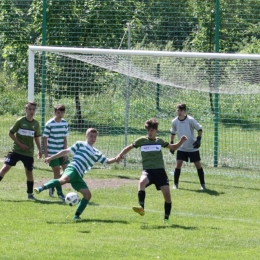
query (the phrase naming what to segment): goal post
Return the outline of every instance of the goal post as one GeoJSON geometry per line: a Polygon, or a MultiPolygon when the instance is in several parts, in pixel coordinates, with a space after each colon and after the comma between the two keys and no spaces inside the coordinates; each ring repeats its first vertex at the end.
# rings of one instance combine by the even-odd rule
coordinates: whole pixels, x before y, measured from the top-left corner
{"type": "MultiPolygon", "coordinates": [[[[46,114],[43,115],[45,122],[50,114],[50,109],[55,102],[63,103],[67,106],[73,135],[88,126],[95,126],[100,129],[102,138],[101,149],[108,155],[115,156],[118,151],[137,137],[144,134],[144,122],[151,117],[157,117],[160,123],[159,128],[159,135],[169,141],[171,120],[175,117],[175,105],[180,102],[185,102],[189,108],[188,113],[195,117],[203,126],[203,140],[201,150],[203,166],[209,168],[213,167],[222,170],[241,170],[248,169],[255,171],[259,166],[257,157],[259,152],[257,147],[253,141],[253,137],[258,133],[258,106],[253,109],[253,105],[260,101],[260,55],[211,53],[181,52],[138,50],[125,50],[39,46],[29,46],[28,100],[36,100],[41,104],[43,95],[41,87],[42,61],[41,54],[45,53],[46,63],[46,100],[46,114]],[[219,107],[215,107],[214,99],[219,96],[219,107]],[[240,144],[243,143],[243,152],[240,144]]],[[[137,152],[128,156],[128,165],[135,166],[141,162],[137,152]]],[[[165,160],[168,168],[174,167],[174,158],[165,152],[165,160]]]]}

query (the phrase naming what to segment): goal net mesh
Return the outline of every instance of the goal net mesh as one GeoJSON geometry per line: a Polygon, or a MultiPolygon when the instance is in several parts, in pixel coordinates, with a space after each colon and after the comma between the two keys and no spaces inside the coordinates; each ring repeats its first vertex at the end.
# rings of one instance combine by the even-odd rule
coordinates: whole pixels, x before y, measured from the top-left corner
{"type": "MultiPolygon", "coordinates": [[[[39,116],[43,123],[53,116],[53,105],[60,103],[66,106],[65,119],[69,122],[70,130],[68,145],[72,145],[76,141],[85,139],[85,132],[88,127],[96,127],[99,132],[99,137],[95,146],[109,157],[113,157],[126,145],[131,143],[137,138],[146,134],[144,124],[147,119],[155,116],[159,121],[159,136],[169,141],[171,122],[176,115],[175,108],[178,103],[183,102],[187,104],[188,114],[196,118],[203,126],[203,137],[200,152],[205,173],[247,174],[250,169],[251,176],[258,177],[260,151],[256,141],[259,129],[260,77],[259,60],[241,59],[220,59],[152,56],[141,55],[87,54],[67,53],[62,52],[35,52],[34,91],[35,101],[40,104],[39,116]]],[[[128,154],[125,162],[119,165],[134,168],[141,168],[140,150],[136,149],[128,154]]],[[[167,172],[172,172],[175,167],[175,156],[171,155],[168,149],[163,150],[167,172]]],[[[186,162],[184,171],[195,171],[194,166],[186,162]]]]}

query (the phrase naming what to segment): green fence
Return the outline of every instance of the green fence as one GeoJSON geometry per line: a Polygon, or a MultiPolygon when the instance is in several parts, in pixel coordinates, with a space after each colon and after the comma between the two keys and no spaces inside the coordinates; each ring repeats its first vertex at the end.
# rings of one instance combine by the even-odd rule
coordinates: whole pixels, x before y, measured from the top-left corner
{"type": "MultiPolygon", "coordinates": [[[[127,0],[123,1],[47,0],[0,0],[0,89],[1,142],[0,149],[2,158],[10,147],[11,141],[8,137],[8,130],[18,116],[23,115],[23,106],[27,99],[28,65],[28,45],[66,46],[123,49],[181,51],[236,53],[260,53],[259,29],[260,1],[227,0],[223,1],[192,0],[180,1],[171,0],[153,1],[139,1],[127,0]]],[[[142,102],[149,102],[140,98],[146,93],[140,92],[140,82],[130,79],[131,90],[130,105],[135,133],[129,128],[128,142],[132,141],[137,135],[143,134],[141,125],[149,116],[157,116],[162,122],[161,127],[164,138],[169,138],[170,121],[174,114],[174,106],[181,101],[187,103],[190,113],[204,125],[205,133],[201,151],[204,165],[210,169],[214,164],[214,142],[219,142],[218,163],[218,171],[230,173],[239,169],[254,171],[258,169],[259,148],[255,140],[258,133],[260,112],[257,104],[260,98],[258,93],[243,95],[218,95],[187,90],[174,90],[166,86],[147,85],[152,91],[151,100],[157,94],[152,92],[160,88],[160,105],[167,105],[158,113],[158,103],[150,107],[141,107],[142,102]],[[166,97],[170,98],[171,103],[164,101],[166,97]],[[216,123],[216,110],[218,118],[216,123]]],[[[112,156],[123,147],[122,126],[125,110],[124,93],[121,93],[126,79],[121,76],[112,75],[106,71],[90,67],[86,80],[91,88],[99,91],[82,91],[83,120],[100,128],[102,136],[98,144],[102,150],[112,156]],[[117,140],[112,139],[116,132],[117,140]],[[115,99],[107,98],[111,94],[115,99]],[[117,144],[112,150],[112,143],[117,144]],[[117,106],[110,104],[122,104],[117,106]]],[[[65,95],[62,89],[68,87],[68,82],[51,86],[60,90],[59,95],[46,95],[46,105],[43,120],[41,116],[43,107],[39,108],[38,119],[42,122],[52,116],[51,107],[56,103],[65,103],[68,107],[68,116],[71,126],[70,144],[83,136],[82,131],[88,124],[82,126],[81,130],[76,129],[72,120],[75,114],[75,96],[72,91],[70,96],[65,95]]],[[[42,76],[46,75],[41,57],[37,66],[38,74],[35,84],[39,90],[45,85],[42,76]]],[[[248,81],[259,85],[259,75],[257,67],[252,65],[252,70],[244,77],[250,77],[248,81]]],[[[165,154],[169,169],[174,167],[173,160],[169,154],[165,154]]],[[[42,96],[36,96],[37,103],[43,104],[42,96]]],[[[139,160],[136,156],[129,161],[133,164],[139,160]]],[[[154,68],[156,74],[159,68],[154,68]]]]}

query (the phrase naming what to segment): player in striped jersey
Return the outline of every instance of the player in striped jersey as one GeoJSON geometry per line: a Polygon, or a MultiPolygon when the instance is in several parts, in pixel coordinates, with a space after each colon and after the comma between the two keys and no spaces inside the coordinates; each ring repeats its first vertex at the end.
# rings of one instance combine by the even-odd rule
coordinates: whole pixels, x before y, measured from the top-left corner
{"type": "Polygon", "coordinates": [[[48,163],[53,160],[67,155],[70,153],[73,155],[72,161],[65,170],[62,176],[58,179],[54,179],[48,182],[42,186],[34,189],[37,194],[45,190],[53,187],[58,188],[66,183],[70,183],[75,190],[80,192],[83,196],[76,210],[73,220],[79,220],[82,213],[86,207],[88,203],[91,198],[91,193],[86,183],[83,178],[85,173],[90,171],[93,165],[97,162],[104,164],[108,164],[116,162],[119,162],[119,157],[118,159],[114,158],[110,159],[106,158],[102,153],[93,146],[96,141],[98,133],[95,128],[89,128],[86,132],[86,141],[79,141],[70,147],[59,152],[49,157],[45,158],[45,162],[48,163]]]}
{"type": "MultiPolygon", "coordinates": [[[[57,153],[62,150],[67,148],[67,137],[69,134],[68,126],[68,122],[63,118],[65,111],[65,106],[59,104],[54,107],[54,118],[53,118],[46,122],[43,134],[43,143],[45,158],[49,157],[57,153]]],[[[63,157],[52,160],[49,164],[52,168],[55,180],[60,178],[60,169],[62,166],[63,172],[69,163],[68,156],[63,156],[63,157]]],[[[57,193],[59,198],[63,200],[65,198],[62,192],[62,188],[58,186],[57,193]]],[[[54,193],[54,189],[52,187],[49,191],[49,197],[53,197],[54,193]]]]}
{"type": "Polygon", "coordinates": [[[2,180],[5,174],[9,171],[12,166],[15,166],[18,161],[22,161],[24,166],[27,179],[27,189],[28,199],[35,200],[33,193],[34,177],[33,179],[34,147],[34,142],[35,142],[39,151],[38,158],[42,157],[40,142],[40,138],[41,134],[39,122],[34,119],[34,114],[35,116],[37,104],[34,102],[29,101],[25,107],[26,116],[23,117],[17,120],[15,124],[11,128],[9,134],[10,138],[14,141],[12,151],[7,154],[4,164],[0,171],[0,181],[2,180]]]}

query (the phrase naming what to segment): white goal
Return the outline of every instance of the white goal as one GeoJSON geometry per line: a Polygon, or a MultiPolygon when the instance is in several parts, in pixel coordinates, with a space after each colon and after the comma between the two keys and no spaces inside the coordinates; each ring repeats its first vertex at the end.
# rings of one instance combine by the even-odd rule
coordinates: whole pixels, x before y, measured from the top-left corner
{"type": "MultiPolygon", "coordinates": [[[[175,106],[180,102],[185,102],[189,108],[188,113],[195,117],[203,126],[203,137],[201,151],[202,163],[205,168],[217,170],[221,172],[231,172],[245,174],[246,169],[256,173],[260,164],[258,160],[260,151],[255,139],[258,134],[260,112],[258,106],[260,99],[260,55],[176,52],[137,50],[124,50],[80,48],[29,46],[29,68],[28,99],[37,101],[40,105],[40,110],[42,125],[52,114],[52,106],[57,103],[63,103],[66,107],[66,117],[69,121],[71,132],[69,142],[71,144],[78,139],[84,138],[84,132],[87,127],[97,127],[100,133],[100,138],[97,144],[98,148],[108,156],[114,156],[125,146],[141,135],[145,135],[144,122],[151,117],[156,117],[159,121],[159,133],[165,140],[170,140],[170,127],[172,118],[175,117],[175,106]]],[[[125,165],[132,167],[140,167],[140,157],[138,151],[128,155],[125,165]]],[[[175,167],[175,157],[169,154],[167,149],[164,154],[167,167],[169,171],[175,167]]],[[[187,163],[187,170],[191,169],[187,163]]]]}

